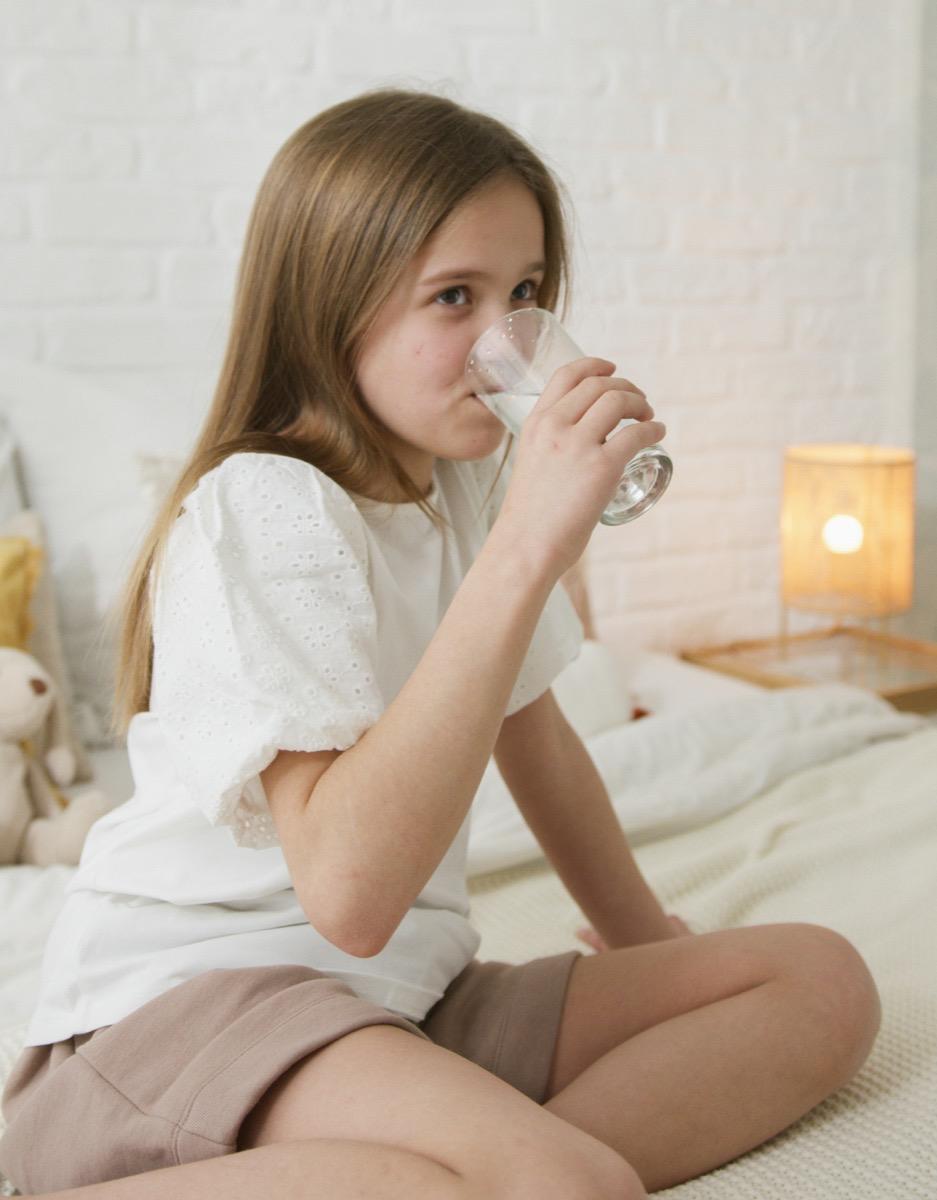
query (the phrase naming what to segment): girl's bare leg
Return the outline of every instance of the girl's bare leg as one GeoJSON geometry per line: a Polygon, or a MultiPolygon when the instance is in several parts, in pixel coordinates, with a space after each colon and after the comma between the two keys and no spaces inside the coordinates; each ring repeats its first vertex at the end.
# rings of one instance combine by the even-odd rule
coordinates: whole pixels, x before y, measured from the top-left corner
{"type": "Polygon", "coordinates": [[[594,1200],[643,1200],[645,1193],[635,1173],[616,1151],[552,1114],[475,1065],[393,1026],[375,1026],[353,1033],[299,1063],[270,1090],[242,1127],[241,1153],[56,1194],[56,1200],[211,1200],[230,1195],[242,1200],[352,1200],[594,1200]]]}
{"type": "Polygon", "coordinates": [[[777,1133],[853,1077],[867,1055],[879,1026],[879,1005],[874,985],[859,955],[839,936],[814,926],[792,925],[733,930],[604,953],[579,960],[572,974],[555,1058],[548,1109],[615,1148],[635,1167],[650,1192],[699,1175],[735,1157],[777,1133]]]}
{"type": "Polygon", "coordinates": [[[353,1197],[400,1200],[408,1195],[453,1200],[468,1195],[461,1180],[442,1165],[392,1147],[348,1142],[313,1141],[276,1145],[49,1194],[49,1200],[214,1200],[228,1196],[242,1200],[304,1200],[332,1196],[339,1200],[353,1197]]]}

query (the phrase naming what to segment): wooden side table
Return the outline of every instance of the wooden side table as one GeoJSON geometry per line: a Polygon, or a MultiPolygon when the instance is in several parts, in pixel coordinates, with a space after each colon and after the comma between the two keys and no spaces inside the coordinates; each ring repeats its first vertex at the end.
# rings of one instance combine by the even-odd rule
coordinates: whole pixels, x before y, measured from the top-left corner
{"type": "Polygon", "coordinates": [[[756,641],[742,641],[723,646],[683,652],[682,657],[688,661],[768,687],[780,687],[835,682],[865,687],[877,692],[901,710],[928,713],[937,711],[937,645],[930,643],[848,626],[836,626],[822,631],[756,641]]]}

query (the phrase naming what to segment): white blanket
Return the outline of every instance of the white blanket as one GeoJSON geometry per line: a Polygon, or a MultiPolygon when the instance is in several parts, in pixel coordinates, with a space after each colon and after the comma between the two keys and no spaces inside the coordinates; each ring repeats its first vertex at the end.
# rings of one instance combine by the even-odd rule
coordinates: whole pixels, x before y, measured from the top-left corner
{"type": "MultiPolygon", "coordinates": [[[[921,725],[922,717],[900,713],[876,695],[854,687],[830,686],[761,692],[632,721],[584,738],[607,786],[620,821],[634,843],[704,823],[748,801],[769,786],[803,768],[822,763],[874,741],[903,734],[921,725]]],[[[539,850],[494,766],[487,771],[473,809],[469,867],[472,875],[536,860],[539,850]]]]}

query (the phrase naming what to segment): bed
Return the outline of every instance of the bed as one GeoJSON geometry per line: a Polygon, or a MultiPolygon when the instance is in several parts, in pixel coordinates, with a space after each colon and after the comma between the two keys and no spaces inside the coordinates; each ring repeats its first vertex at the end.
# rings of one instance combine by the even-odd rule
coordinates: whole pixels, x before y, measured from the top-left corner
{"type": "MultiPolygon", "coordinates": [[[[766,691],[664,655],[590,641],[557,683],[557,696],[594,755],[643,869],[667,906],[699,930],[780,920],[806,920],[828,925],[848,936],[865,954],[883,994],[884,1020],[879,1040],[857,1080],[778,1138],[717,1172],[663,1193],[679,1200],[803,1197],[935,1200],[937,1182],[937,721],[896,711],[870,692],[837,686],[766,691]]],[[[109,637],[102,622],[145,521],[165,463],[190,437],[190,405],[173,414],[108,394],[84,382],[32,365],[0,362],[0,527],[24,508],[41,517],[47,577],[55,601],[43,619],[56,627],[43,632],[69,705],[70,733],[85,766],[76,788],[95,784],[118,804],[130,791],[124,748],[107,735],[109,637]],[[47,435],[66,403],[77,433],[56,450],[47,435]]],[[[476,799],[470,855],[472,905],[485,956],[515,960],[576,946],[580,916],[528,835],[496,771],[489,768],[476,799]]],[[[42,947],[74,867],[0,867],[0,1083],[17,1057],[35,994],[42,947]]],[[[0,1194],[15,1194],[9,1181],[0,1181],[0,1194]]]]}

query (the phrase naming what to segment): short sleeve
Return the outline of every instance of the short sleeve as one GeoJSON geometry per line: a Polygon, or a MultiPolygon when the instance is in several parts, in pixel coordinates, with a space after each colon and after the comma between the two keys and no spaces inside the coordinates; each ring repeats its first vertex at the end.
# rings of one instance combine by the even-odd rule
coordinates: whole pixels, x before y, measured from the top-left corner
{"type": "Polygon", "coordinates": [[[229,826],[238,844],[260,847],[275,844],[276,837],[258,775],[281,750],[347,749],[379,718],[383,705],[374,668],[376,617],[368,577],[367,544],[357,507],[339,487],[307,463],[274,455],[238,454],[205,476],[187,500],[170,538],[156,589],[154,626],[155,650],[151,710],[158,719],[175,769],[210,822],[229,826]]]}

